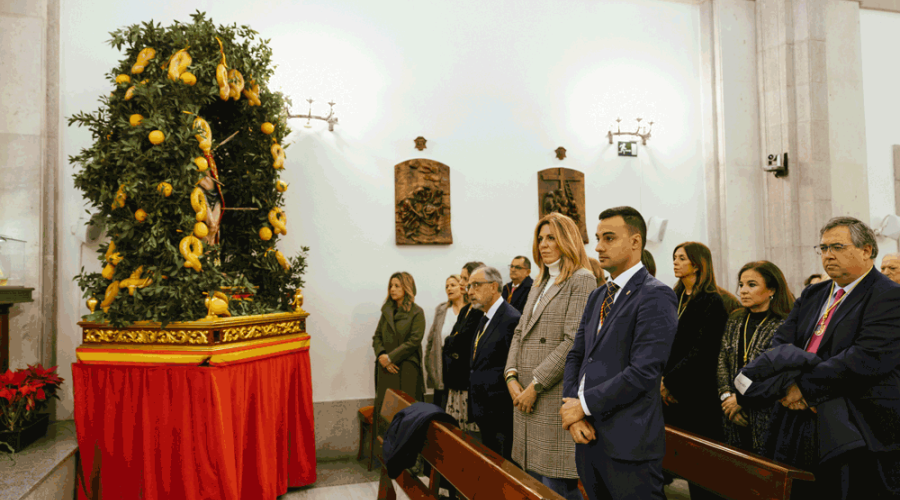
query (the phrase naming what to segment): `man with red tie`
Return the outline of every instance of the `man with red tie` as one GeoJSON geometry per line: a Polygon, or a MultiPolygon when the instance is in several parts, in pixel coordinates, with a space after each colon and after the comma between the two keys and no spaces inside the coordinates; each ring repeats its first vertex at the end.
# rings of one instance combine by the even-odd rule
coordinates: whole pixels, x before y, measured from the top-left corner
{"type": "Polygon", "coordinates": [[[787,446],[803,450],[816,477],[811,494],[813,498],[894,498],[900,494],[900,287],[873,267],[878,248],[874,233],[866,224],[852,217],[836,217],[820,230],[820,244],[815,248],[831,280],[811,285],[804,290],[784,324],[775,334],[772,345],[791,344],[821,359],[819,363],[802,371],[780,402],[787,410],[776,414],[772,429],[777,439],[776,449],[787,446]]]}

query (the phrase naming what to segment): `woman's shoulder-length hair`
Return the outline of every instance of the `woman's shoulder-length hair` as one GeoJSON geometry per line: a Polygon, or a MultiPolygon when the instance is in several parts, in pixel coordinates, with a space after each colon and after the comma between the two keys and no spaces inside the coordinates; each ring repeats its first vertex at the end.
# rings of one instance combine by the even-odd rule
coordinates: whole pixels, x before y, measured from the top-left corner
{"type": "Polygon", "coordinates": [[[739,283],[742,275],[749,270],[753,270],[761,275],[765,283],[766,287],[774,292],[770,301],[769,308],[769,312],[778,318],[783,319],[787,317],[793,308],[795,302],[795,298],[791,291],[781,270],[773,262],[762,260],[747,263],[740,270],[738,274],[739,283]]]}
{"type": "MultiPolygon", "coordinates": [[[[697,278],[691,292],[692,295],[699,293],[718,293],[718,289],[710,250],[705,244],[699,242],[689,241],[676,246],[673,252],[673,260],[678,249],[683,249],[692,265],[697,269],[697,278]]],[[[679,294],[684,290],[684,285],[679,279],[674,288],[676,293],[679,294]]]]}
{"type": "Polygon", "coordinates": [[[548,272],[547,267],[541,257],[538,240],[541,229],[545,225],[549,227],[550,234],[556,242],[561,255],[560,274],[556,280],[555,284],[562,284],[579,269],[584,268],[590,272],[588,259],[580,233],[574,221],[570,218],[557,212],[553,212],[540,219],[535,228],[533,243],[533,259],[540,269],[536,282],[541,284],[548,272]]]}
{"type": "Polygon", "coordinates": [[[385,304],[393,302],[390,296],[390,291],[391,281],[396,278],[399,282],[404,292],[404,296],[399,307],[404,311],[409,312],[415,301],[416,287],[414,278],[407,272],[396,272],[390,276],[388,284],[388,291],[385,304]]]}

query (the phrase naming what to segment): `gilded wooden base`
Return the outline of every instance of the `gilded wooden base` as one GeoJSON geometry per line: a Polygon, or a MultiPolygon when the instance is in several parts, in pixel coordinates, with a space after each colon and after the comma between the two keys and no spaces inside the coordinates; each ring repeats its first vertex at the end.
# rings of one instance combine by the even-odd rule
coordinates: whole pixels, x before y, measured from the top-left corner
{"type": "Polygon", "coordinates": [[[91,363],[127,363],[207,364],[216,365],[273,355],[293,350],[309,348],[309,336],[306,332],[306,320],[308,313],[289,312],[261,315],[206,319],[190,322],[170,323],[164,330],[158,322],[138,322],[126,328],[114,328],[105,323],[79,322],[83,330],[83,344],[75,350],[79,361],[91,363]]]}

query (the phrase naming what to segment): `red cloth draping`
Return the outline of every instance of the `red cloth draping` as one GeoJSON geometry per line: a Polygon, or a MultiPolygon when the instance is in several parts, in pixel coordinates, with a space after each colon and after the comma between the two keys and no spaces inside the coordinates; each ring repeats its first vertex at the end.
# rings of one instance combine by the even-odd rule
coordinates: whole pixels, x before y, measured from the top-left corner
{"type": "Polygon", "coordinates": [[[309,351],[305,350],[224,366],[159,366],[72,363],[75,401],[75,418],[83,475],[86,484],[79,488],[79,499],[98,498],[90,485],[99,483],[102,499],[171,499],[204,500],[274,499],[289,488],[312,484],[316,478],[315,445],[309,351]]]}

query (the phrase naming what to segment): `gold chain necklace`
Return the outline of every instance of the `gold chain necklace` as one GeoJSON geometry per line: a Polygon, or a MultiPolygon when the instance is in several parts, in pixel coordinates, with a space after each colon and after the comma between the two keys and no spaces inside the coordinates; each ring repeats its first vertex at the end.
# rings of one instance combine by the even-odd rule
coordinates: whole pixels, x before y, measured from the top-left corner
{"type": "Polygon", "coordinates": [[[690,300],[688,297],[688,301],[684,303],[684,307],[682,307],[682,299],[683,301],[685,295],[685,291],[683,289],[683,291],[680,298],[679,297],[678,310],[677,319],[681,319],[680,318],[686,309],[687,306],[690,300]]]}
{"type": "MultiPolygon", "coordinates": [[[[752,314],[752,312],[748,310],[748,314],[743,330],[743,357],[744,365],[748,364],[747,363],[749,354],[748,349],[747,330],[749,322],[750,317],[752,314]]],[[[752,346],[753,342],[756,338],[757,333],[761,327],[767,320],[769,316],[767,312],[767,314],[763,320],[756,327],[749,341],[749,345],[752,346]]]]}

